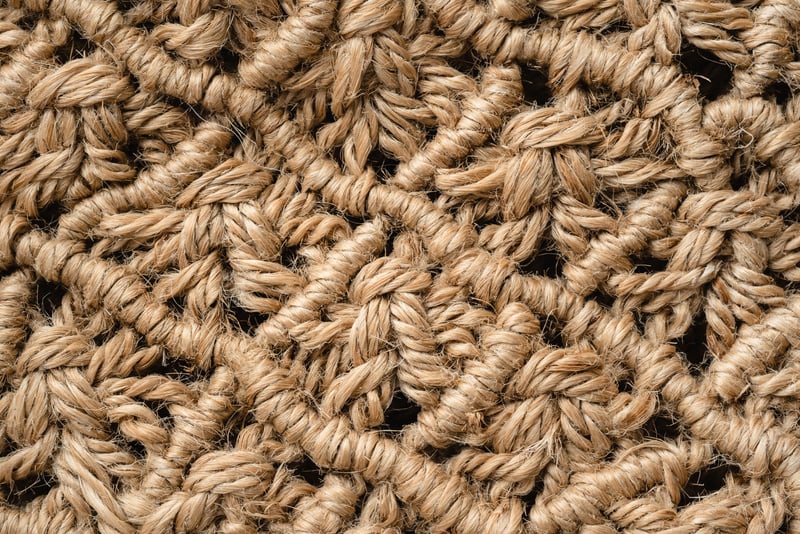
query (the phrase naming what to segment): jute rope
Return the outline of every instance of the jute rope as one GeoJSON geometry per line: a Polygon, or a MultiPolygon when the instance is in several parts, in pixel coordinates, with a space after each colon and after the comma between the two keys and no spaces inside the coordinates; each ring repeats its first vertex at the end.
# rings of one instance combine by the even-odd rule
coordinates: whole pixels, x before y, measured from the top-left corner
{"type": "Polygon", "coordinates": [[[800,97],[800,3],[796,0],[137,0],[5,0],[0,3],[0,533],[336,532],[579,533],[800,533],[800,97]]]}

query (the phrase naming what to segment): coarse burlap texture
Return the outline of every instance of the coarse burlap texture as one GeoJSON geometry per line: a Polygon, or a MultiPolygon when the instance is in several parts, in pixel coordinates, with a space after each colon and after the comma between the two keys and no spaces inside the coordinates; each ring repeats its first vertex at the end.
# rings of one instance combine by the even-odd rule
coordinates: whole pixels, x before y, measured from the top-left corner
{"type": "Polygon", "coordinates": [[[0,5],[0,533],[412,533],[800,533],[800,134],[799,0],[127,0],[1,0],[0,5]]]}

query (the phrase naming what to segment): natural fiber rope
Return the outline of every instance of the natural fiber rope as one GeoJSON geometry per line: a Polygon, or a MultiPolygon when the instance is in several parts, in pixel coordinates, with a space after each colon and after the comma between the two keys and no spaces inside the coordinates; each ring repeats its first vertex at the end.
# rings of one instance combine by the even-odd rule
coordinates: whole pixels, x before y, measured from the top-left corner
{"type": "Polygon", "coordinates": [[[0,533],[335,532],[582,533],[800,533],[800,175],[800,3],[796,0],[338,0],[5,0],[0,3],[0,533]]]}

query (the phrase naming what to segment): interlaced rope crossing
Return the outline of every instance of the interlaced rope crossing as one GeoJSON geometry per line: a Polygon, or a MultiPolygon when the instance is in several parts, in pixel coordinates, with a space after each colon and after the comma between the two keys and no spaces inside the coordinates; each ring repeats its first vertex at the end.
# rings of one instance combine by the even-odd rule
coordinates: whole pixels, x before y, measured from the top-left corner
{"type": "Polygon", "coordinates": [[[800,167],[800,4],[795,0],[541,0],[128,0],[4,0],[0,6],[0,533],[336,532],[577,533],[800,533],[800,167]]]}

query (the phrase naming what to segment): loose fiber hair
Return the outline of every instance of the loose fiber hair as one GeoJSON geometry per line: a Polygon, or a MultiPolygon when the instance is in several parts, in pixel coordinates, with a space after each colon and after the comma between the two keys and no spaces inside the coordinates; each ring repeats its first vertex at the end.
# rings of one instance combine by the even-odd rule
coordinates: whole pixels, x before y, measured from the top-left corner
{"type": "Polygon", "coordinates": [[[406,533],[800,533],[800,120],[800,4],[793,0],[79,0],[1,0],[0,5],[0,533],[406,533]]]}

